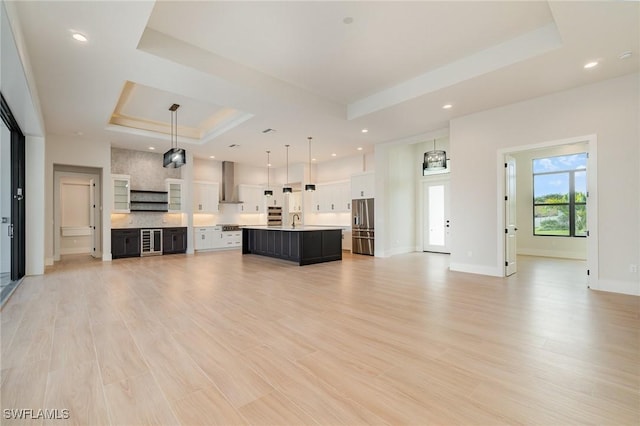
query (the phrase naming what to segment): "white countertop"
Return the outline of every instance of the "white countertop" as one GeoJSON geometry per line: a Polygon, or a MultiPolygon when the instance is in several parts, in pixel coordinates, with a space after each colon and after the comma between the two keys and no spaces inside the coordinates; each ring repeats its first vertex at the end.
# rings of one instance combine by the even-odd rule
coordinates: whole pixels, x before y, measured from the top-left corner
{"type": "Polygon", "coordinates": [[[278,226],[256,225],[246,225],[241,227],[247,229],[269,230],[292,231],[296,232],[301,231],[311,231],[334,230],[343,230],[343,227],[333,226],[319,226],[311,225],[305,226],[301,225],[294,228],[287,226],[278,226]]]}

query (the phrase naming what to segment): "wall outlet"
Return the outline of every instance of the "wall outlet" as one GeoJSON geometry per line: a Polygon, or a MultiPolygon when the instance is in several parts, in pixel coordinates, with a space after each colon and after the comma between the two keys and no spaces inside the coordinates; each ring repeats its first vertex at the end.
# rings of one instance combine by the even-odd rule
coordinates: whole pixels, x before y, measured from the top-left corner
{"type": "Polygon", "coordinates": [[[632,273],[636,273],[638,272],[638,268],[636,264],[630,264],[629,267],[629,272],[632,273]]]}

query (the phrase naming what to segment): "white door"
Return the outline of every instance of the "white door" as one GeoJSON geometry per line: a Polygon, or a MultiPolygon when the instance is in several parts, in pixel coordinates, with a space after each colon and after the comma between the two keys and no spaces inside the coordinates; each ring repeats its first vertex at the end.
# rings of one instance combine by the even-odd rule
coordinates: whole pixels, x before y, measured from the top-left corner
{"type": "Polygon", "coordinates": [[[449,181],[440,180],[424,182],[423,189],[424,216],[423,221],[423,251],[446,253],[450,253],[450,232],[449,207],[449,181]]]}
{"type": "Polygon", "coordinates": [[[517,272],[516,253],[517,239],[516,234],[517,230],[516,213],[516,163],[514,158],[505,154],[505,275],[508,276],[517,272]]]}
{"type": "Polygon", "coordinates": [[[89,220],[89,224],[91,235],[91,245],[92,243],[91,254],[93,258],[97,257],[97,250],[98,242],[96,236],[96,206],[96,188],[95,179],[91,177],[89,184],[90,211],[89,220]]]}

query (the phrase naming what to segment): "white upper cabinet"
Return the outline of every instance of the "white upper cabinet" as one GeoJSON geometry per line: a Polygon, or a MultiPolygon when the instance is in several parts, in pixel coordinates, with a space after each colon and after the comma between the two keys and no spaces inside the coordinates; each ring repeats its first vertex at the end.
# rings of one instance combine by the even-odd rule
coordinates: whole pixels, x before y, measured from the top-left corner
{"type": "Polygon", "coordinates": [[[313,206],[312,211],[316,213],[332,213],[347,212],[351,210],[350,185],[350,181],[341,181],[337,182],[316,184],[316,190],[313,194],[313,206]]]}
{"type": "Polygon", "coordinates": [[[267,207],[282,207],[283,205],[284,197],[282,191],[282,185],[271,185],[270,188],[273,192],[273,196],[269,197],[265,197],[266,201],[267,207]]]}
{"type": "Polygon", "coordinates": [[[183,184],[183,180],[179,179],[165,179],[168,196],[168,212],[173,213],[182,212],[184,208],[184,199],[183,184]]]}
{"type": "Polygon", "coordinates": [[[113,198],[112,213],[130,213],[130,175],[119,175],[113,174],[112,178],[113,198]]]}
{"type": "Polygon", "coordinates": [[[300,191],[297,191],[293,192],[288,195],[289,199],[288,208],[289,213],[301,213],[302,211],[302,192],[300,191]]]}
{"type": "Polygon", "coordinates": [[[265,212],[266,198],[264,194],[264,186],[260,185],[239,184],[237,188],[238,192],[238,200],[242,202],[238,206],[238,213],[245,213],[260,214],[265,212]]]}
{"type": "Polygon", "coordinates": [[[193,213],[217,213],[219,210],[219,184],[215,182],[194,181],[193,188],[194,188],[193,199],[193,213]]]}
{"type": "Polygon", "coordinates": [[[352,175],[351,182],[351,199],[361,199],[374,198],[375,180],[375,176],[373,172],[365,172],[367,173],[356,174],[352,175]]]}

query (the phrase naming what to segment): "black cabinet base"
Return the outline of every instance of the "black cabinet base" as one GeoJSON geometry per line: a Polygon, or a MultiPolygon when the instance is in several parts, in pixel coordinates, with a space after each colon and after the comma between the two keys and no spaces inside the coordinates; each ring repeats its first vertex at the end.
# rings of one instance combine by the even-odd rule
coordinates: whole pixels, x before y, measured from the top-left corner
{"type": "Polygon", "coordinates": [[[297,262],[299,266],[332,261],[342,260],[342,233],[341,229],[304,231],[293,231],[269,229],[244,229],[243,230],[242,254],[253,254],[283,259],[297,262]]]}

